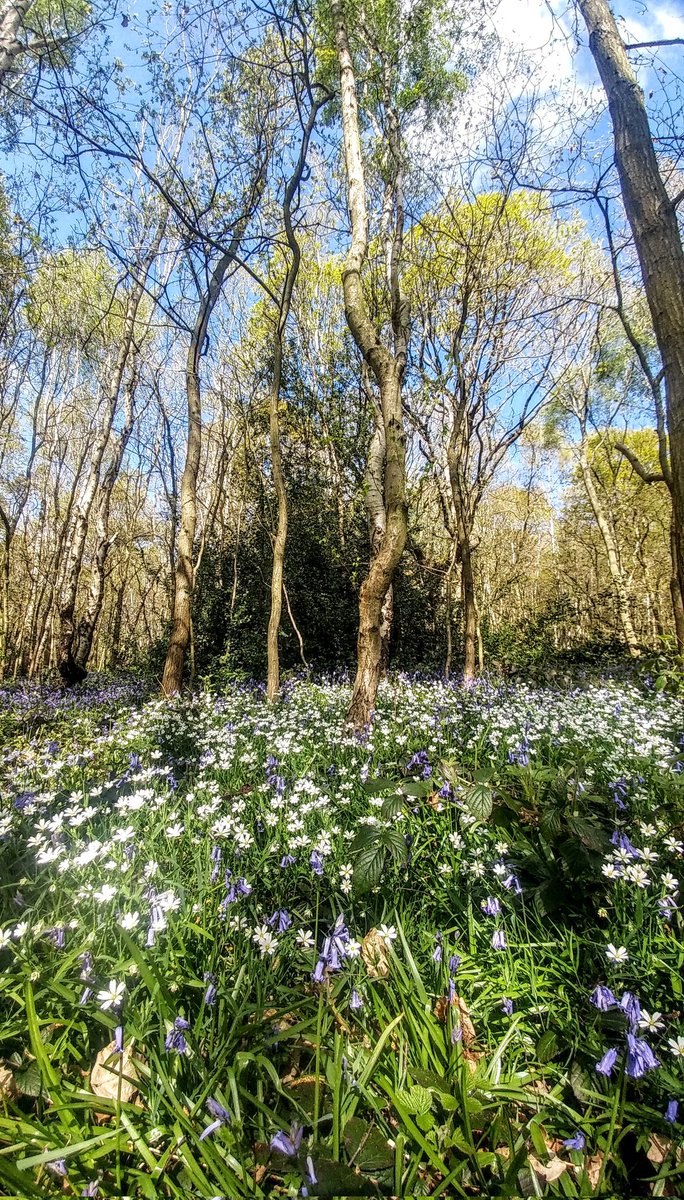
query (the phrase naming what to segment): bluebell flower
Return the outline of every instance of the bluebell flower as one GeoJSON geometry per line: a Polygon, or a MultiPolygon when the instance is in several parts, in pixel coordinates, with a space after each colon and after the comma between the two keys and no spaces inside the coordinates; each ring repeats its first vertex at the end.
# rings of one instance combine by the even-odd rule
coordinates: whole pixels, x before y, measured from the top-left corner
{"type": "Polygon", "coordinates": [[[167,1035],[165,1042],[165,1047],[168,1051],[175,1050],[179,1055],[188,1053],[188,1049],[187,1042],[183,1032],[190,1028],[190,1023],[182,1017],[176,1017],[172,1028],[167,1035]]]}
{"type": "Polygon", "coordinates": [[[114,1039],[115,1045],[115,1052],[123,1055],[124,1045],[124,1034],[123,1025],[117,1025],[115,1029],[115,1035],[114,1039]]]}
{"type": "Polygon", "coordinates": [[[46,1163],[47,1169],[60,1177],[66,1178],[68,1173],[65,1159],[56,1159],[46,1163]]]}
{"type": "Polygon", "coordinates": [[[252,893],[252,887],[243,876],[237,879],[237,892],[239,895],[248,896],[252,893]]]}
{"type": "Polygon", "coordinates": [[[221,859],[222,855],[220,846],[214,845],[212,848],[210,855],[210,860],[213,864],[213,868],[211,874],[211,882],[214,883],[218,877],[220,871],[221,859]]]}
{"type": "Polygon", "coordinates": [[[506,997],[502,997],[502,1010],[506,1015],[511,1016],[513,1012],[514,1005],[512,999],[506,997]]]}
{"type": "Polygon", "coordinates": [[[215,1004],[217,995],[216,982],[215,976],[210,972],[204,973],[204,981],[207,985],[203,1000],[204,1004],[208,1006],[212,1006],[215,1004]]]}
{"type": "Polygon", "coordinates": [[[487,899],[481,902],[481,907],[485,914],[489,916],[496,916],[501,914],[501,904],[497,898],[487,897],[487,899]]]}
{"type": "Polygon", "coordinates": [[[496,950],[503,950],[507,947],[507,943],[505,933],[503,930],[496,930],[493,935],[491,941],[492,947],[496,950]]]}
{"type": "Polygon", "coordinates": [[[309,1181],[311,1185],[316,1185],[318,1181],[315,1172],[313,1161],[310,1155],[306,1159],[306,1165],[309,1181]]]}
{"type": "Polygon", "coordinates": [[[453,977],[449,977],[448,986],[448,997],[449,1003],[453,1004],[455,1002],[457,993],[456,990],[456,982],[453,977]]]}
{"type": "Polygon", "coordinates": [[[586,1143],[586,1139],[584,1135],[581,1131],[577,1131],[572,1137],[564,1140],[563,1145],[568,1149],[581,1151],[584,1150],[586,1143]]]}
{"type": "Polygon", "coordinates": [[[279,1131],[272,1139],[270,1145],[272,1150],[276,1150],[287,1157],[295,1157],[299,1150],[302,1141],[303,1127],[294,1121],[291,1126],[289,1135],[283,1131],[279,1131]]]}
{"type": "Polygon", "coordinates": [[[364,1006],[364,1002],[356,989],[353,989],[351,998],[350,1003],[350,1008],[355,1011],[360,1010],[364,1006]]]}
{"type": "Polygon", "coordinates": [[[435,936],[435,947],[432,954],[433,961],[437,963],[441,963],[443,957],[442,936],[438,931],[435,936]]]}
{"type": "Polygon", "coordinates": [[[454,954],[450,956],[448,963],[449,972],[454,975],[460,966],[461,958],[458,954],[454,954]]]}
{"type": "Polygon", "coordinates": [[[210,1114],[214,1119],[203,1131],[200,1135],[199,1140],[200,1142],[212,1134],[224,1124],[231,1122],[231,1113],[220,1102],[213,1098],[209,1098],[206,1102],[206,1106],[210,1114]]]}
{"type": "Polygon", "coordinates": [[[639,859],[640,855],[638,850],[634,846],[626,835],[622,831],[615,830],[611,838],[612,844],[625,851],[631,857],[635,859],[639,859]]]}
{"type": "Polygon", "coordinates": [[[592,993],[590,997],[590,1002],[600,1011],[607,1011],[611,1008],[617,1006],[617,1000],[611,989],[603,985],[597,985],[592,993]]]}
{"type": "Polygon", "coordinates": [[[97,1200],[99,1193],[99,1183],[97,1180],[93,1180],[82,1189],[81,1193],[81,1197],[85,1198],[89,1198],[89,1200],[97,1200]]]}
{"type": "Polygon", "coordinates": [[[670,1099],[667,1105],[664,1117],[667,1122],[673,1124],[677,1122],[678,1116],[678,1101],[675,1099],[670,1099]]]}
{"type": "Polygon", "coordinates": [[[521,895],[523,890],[519,880],[515,873],[511,873],[503,882],[503,886],[508,890],[512,890],[516,894],[521,895]]]}
{"type": "Polygon", "coordinates": [[[631,1078],[640,1078],[648,1071],[660,1066],[659,1060],[655,1056],[651,1048],[645,1040],[636,1038],[632,1033],[627,1033],[628,1050],[627,1063],[625,1070],[627,1076],[631,1078]]]}
{"type": "Polygon", "coordinates": [[[316,875],[321,876],[323,875],[323,869],[324,861],[319,852],[314,850],[311,854],[309,861],[313,871],[316,875]]]}
{"type": "Polygon", "coordinates": [[[456,1044],[462,1040],[463,1032],[461,1024],[459,1023],[452,1028],[450,1040],[452,1045],[456,1044]]]}
{"type": "Polygon", "coordinates": [[[294,864],[296,861],[295,857],[290,854],[285,854],[282,858],[280,862],[280,868],[284,869],[289,866],[294,864]]]}
{"type": "Polygon", "coordinates": [[[609,1078],[611,1074],[617,1058],[617,1050],[613,1048],[609,1048],[595,1066],[595,1071],[609,1078]]]}
{"type": "Polygon", "coordinates": [[[638,998],[632,993],[625,991],[619,1002],[619,1006],[625,1014],[632,1033],[636,1033],[641,1015],[641,1007],[638,998]]]}

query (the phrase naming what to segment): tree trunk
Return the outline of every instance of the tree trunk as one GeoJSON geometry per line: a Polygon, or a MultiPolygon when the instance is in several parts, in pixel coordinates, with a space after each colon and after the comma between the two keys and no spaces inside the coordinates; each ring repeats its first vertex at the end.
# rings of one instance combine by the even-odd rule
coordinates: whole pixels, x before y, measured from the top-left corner
{"type": "Polygon", "coordinates": [[[272,474],[277,502],[277,526],[273,546],[271,590],[271,605],[267,634],[267,699],[272,702],[278,695],[280,684],[280,669],[278,640],[282,611],[284,563],[287,540],[288,520],[288,502],[283,469],[279,407],[280,403],[284,336],[301,260],[301,251],[292,221],[292,212],[306,168],[309,145],[319,110],[329,97],[325,94],[312,101],[306,122],[303,128],[298,157],[285,189],[282,208],[283,221],[290,257],[281,295],[275,331],[273,371],[269,402],[269,434],[272,474]]]}
{"type": "Polygon", "coordinates": [[[672,606],[677,647],[679,655],[684,655],[684,605],[682,589],[680,582],[681,577],[677,567],[678,551],[673,508],[670,526],[670,543],[672,570],[669,586],[672,606]]]}
{"type": "Polygon", "coordinates": [[[589,34],[589,45],[605,89],[614,131],[615,155],[625,209],[638,253],[646,295],[663,366],[672,477],[672,491],[677,567],[680,596],[684,595],[684,253],[675,209],[668,196],[658,165],[642,93],[630,64],[613,15],[607,0],[578,0],[589,34]]]}
{"type": "MultiPolygon", "coordinates": [[[[375,424],[368,451],[365,472],[365,500],[371,560],[373,560],[379,551],[386,531],[386,518],[384,488],[384,477],[386,453],[386,444],[384,424],[381,409],[375,404],[375,424]]],[[[393,586],[389,587],[383,602],[380,627],[381,647],[381,678],[386,676],[389,665],[389,656],[393,614],[393,586]]],[[[366,385],[366,392],[373,403],[372,390],[366,385]]]]}
{"type": "Polygon", "coordinates": [[[227,271],[237,257],[248,223],[258,207],[265,188],[271,144],[265,139],[255,163],[252,177],[247,187],[242,212],[234,225],[230,243],[215,265],[202,298],[190,341],[186,362],[186,383],[188,430],[186,453],[180,488],[180,523],[174,579],[172,626],[161,684],[162,694],[169,697],[180,693],[186,656],[192,634],[192,606],[194,587],[193,553],[197,519],[197,488],[202,442],[202,418],[199,364],[205,344],[210,317],[218,300],[227,271]]]}
{"type": "Polygon", "coordinates": [[[332,10],[340,75],[343,139],[352,239],[342,273],[346,321],[355,342],[378,384],[385,437],[385,477],[384,481],[385,529],[378,551],[360,588],[356,676],[347,718],[357,728],[363,728],[371,722],[382,669],[382,637],[383,605],[405,546],[407,531],[405,436],[403,424],[402,388],[408,340],[408,307],[399,286],[399,264],[402,246],[404,214],[396,115],[387,109],[394,173],[395,222],[389,274],[394,354],[381,342],[369,314],[361,278],[368,250],[368,220],[355,77],[341,1],[332,0],[332,10]]]}
{"type": "Polygon", "coordinates": [[[586,492],[604,544],[607,556],[609,569],[615,592],[619,619],[626,645],[631,656],[635,658],[639,656],[639,648],[637,636],[632,622],[628,596],[619,555],[619,551],[612,527],[606,516],[592,477],[591,467],[588,460],[586,444],[583,439],[580,449],[580,467],[586,492]]]}
{"type": "Polygon", "coordinates": [[[35,0],[15,0],[5,6],[0,21],[0,84],[4,83],[7,76],[11,70],[17,57],[25,47],[19,39],[19,35],[23,28],[24,21],[35,0]]]}
{"type": "Polygon", "coordinates": [[[459,543],[461,558],[461,588],[464,616],[464,655],[463,676],[464,682],[470,682],[474,679],[476,672],[477,638],[477,611],[473,570],[470,532],[463,521],[459,520],[459,543]]]}
{"type": "Polygon", "coordinates": [[[271,589],[271,604],[267,634],[267,699],[272,702],[276,699],[280,686],[280,672],[278,640],[282,609],[284,562],[287,539],[288,519],[288,504],[282,462],[279,410],[282,366],[282,333],[279,325],[275,338],[273,375],[269,401],[269,434],[272,474],[277,503],[277,526],[273,546],[271,589]]]}

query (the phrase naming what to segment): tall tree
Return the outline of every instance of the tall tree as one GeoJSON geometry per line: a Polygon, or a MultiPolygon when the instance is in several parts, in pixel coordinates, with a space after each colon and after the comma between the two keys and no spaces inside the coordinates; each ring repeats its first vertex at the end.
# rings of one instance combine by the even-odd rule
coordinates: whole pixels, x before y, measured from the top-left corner
{"type": "Polygon", "coordinates": [[[644,286],[663,367],[671,465],[674,536],[680,592],[684,595],[684,254],[675,203],[669,196],[658,163],[643,94],[631,65],[608,0],[577,0],[589,34],[589,45],[606,92],[614,133],[615,157],[625,209],[639,258],[644,286]]]}
{"type": "Polygon", "coordinates": [[[449,17],[449,5],[439,1],[403,5],[396,0],[361,7],[349,0],[329,0],[340,85],[340,106],[351,235],[342,275],[346,319],[355,342],[378,389],[384,437],[384,529],[379,529],[369,570],[360,588],[357,670],[347,719],[358,729],[370,723],[383,666],[382,638],[386,599],[405,546],[407,533],[406,450],[402,388],[407,361],[410,327],[409,307],[401,282],[406,212],[405,192],[408,163],[406,133],[412,121],[414,136],[419,115],[425,130],[440,110],[447,109],[464,76],[451,72],[435,29],[449,17]],[[379,235],[384,254],[387,328],[373,319],[363,279],[369,248],[369,192],[364,164],[356,68],[352,42],[365,67],[362,92],[364,122],[374,128],[380,180],[379,235]]]}

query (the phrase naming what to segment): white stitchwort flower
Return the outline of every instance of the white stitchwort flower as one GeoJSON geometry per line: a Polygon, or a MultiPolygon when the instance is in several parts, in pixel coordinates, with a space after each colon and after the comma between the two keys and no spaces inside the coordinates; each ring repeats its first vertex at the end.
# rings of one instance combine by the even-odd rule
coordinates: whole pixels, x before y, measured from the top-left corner
{"type": "Polygon", "coordinates": [[[104,1011],[119,1008],[123,1000],[125,992],[125,983],[111,979],[107,987],[98,993],[97,998],[100,1008],[104,1011]]]}
{"type": "Polygon", "coordinates": [[[609,943],[606,949],[606,955],[609,960],[617,964],[627,963],[629,956],[627,950],[624,946],[617,947],[613,944],[609,943]]]}

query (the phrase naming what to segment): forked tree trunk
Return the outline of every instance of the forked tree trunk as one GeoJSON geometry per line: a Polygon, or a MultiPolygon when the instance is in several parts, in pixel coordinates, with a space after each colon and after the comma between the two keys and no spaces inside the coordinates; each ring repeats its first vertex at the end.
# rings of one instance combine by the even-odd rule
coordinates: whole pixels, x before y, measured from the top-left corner
{"type": "Polygon", "coordinates": [[[680,598],[684,595],[684,253],[675,208],[670,200],[659,169],[642,92],[629,61],[608,0],[577,0],[589,33],[589,45],[606,92],[614,132],[615,156],[625,210],[632,232],[640,263],[644,286],[663,367],[672,477],[672,498],[680,598]]]}
{"type": "Polygon", "coordinates": [[[265,187],[269,147],[258,156],[241,216],[235,224],[230,244],[215,265],[203,296],[192,333],[186,360],[186,388],[188,429],[185,462],[181,478],[180,497],[180,518],[174,579],[172,625],[160,689],[168,698],[181,692],[185,661],[192,637],[192,608],[194,588],[194,569],[193,558],[197,519],[197,486],[202,446],[202,415],[199,365],[211,315],[219,298],[226,274],[237,257],[248,222],[258,206],[265,187]]]}
{"type": "Polygon", "coordinates": [[[394,353],[381,342],[368,311],[362,283],[362,273],[368,250],[368,223],[355,76],[341,0],[331,0],[340,75],[342,123],[347,186],[352,235],[342,274],[346,320],[355,342],[375,377],[379,391],[386,447],[384,493],[386,526],[378,552],[360,589],[356,676],[347,718],[357,728],[364,728],[372,718],[382,670],[382,635],[383,605],[405,546],[407,531],[406,477],[402,392],[408,337],[408,308],[399,286],[399,267],[403,238],[404,215],[398,140],[398,132],[393,114],[388,110],[388,125],[392,127],[394,143],[391,148],[395,175],[395,221],[389,273],[394,353]]]}

